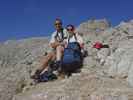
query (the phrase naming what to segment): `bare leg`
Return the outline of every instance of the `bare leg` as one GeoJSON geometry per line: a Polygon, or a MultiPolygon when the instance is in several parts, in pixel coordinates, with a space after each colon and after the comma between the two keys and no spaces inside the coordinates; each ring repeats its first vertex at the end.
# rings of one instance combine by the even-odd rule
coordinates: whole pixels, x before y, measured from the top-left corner
{"type": "MultiPolygon", "coordinates": [[[[61,60],[64,52],[64,47],[60,46],[59,45],[56,49],[56,60],[59,61],[61,60]]],[[[65,75],[63,71],[60,70],[62,69],[58,69],[58,78],[61,79],[65,78],[65,75]]]]}
{"type": "Polygon", "coordinates": [[[55,60],[56,56],[56,53],[55,52],[51,52],[49,53],[45,56],[41,62],[42,65],[38,68],[34,74],[34,75],[31,76],[31,78],[35,79],[42,73],[40,72],[44,72],[42,71],[48,67],[49,60],[50,61],[51,60],[55,60]]]}
{"type": "Polygon", "coordinates": [[[48,56],[45,56],[41,62],[42,65],[40,66],[39,70],[42,71],[48,67],[48,65],[49,61],[54,60],[55,60],[56,56],[56,53],[55,52],[51,52],[46,55],[48,56]]]}
{"type": "Polygon", "coordinates": [[[64,47],[60,46],[59,45],[56,49],[56,60],[59,61],[60,61],[63,55],[64,47]]]}

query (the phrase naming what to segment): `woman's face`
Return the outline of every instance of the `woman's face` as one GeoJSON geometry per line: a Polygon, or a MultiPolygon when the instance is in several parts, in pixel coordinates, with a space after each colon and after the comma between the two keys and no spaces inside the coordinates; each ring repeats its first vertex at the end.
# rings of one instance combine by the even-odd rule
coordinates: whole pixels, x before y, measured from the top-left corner
{"type": "Polygon", "coordinates": [[[74,31],[73,27],[69,26],[68,28],[67,26],[67,30],[68,32],[70,37],[73,36],[74,32],[74,31]]]}

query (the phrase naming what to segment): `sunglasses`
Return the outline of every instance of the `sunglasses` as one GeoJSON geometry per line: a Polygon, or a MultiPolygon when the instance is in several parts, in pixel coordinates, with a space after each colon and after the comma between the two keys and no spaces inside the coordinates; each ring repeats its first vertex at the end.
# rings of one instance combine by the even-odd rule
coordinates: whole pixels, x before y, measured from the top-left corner
{"type": "Polygon", "coordinates": [[[73,28],[67,28],[67,31],[73,31],[73,28]]]}

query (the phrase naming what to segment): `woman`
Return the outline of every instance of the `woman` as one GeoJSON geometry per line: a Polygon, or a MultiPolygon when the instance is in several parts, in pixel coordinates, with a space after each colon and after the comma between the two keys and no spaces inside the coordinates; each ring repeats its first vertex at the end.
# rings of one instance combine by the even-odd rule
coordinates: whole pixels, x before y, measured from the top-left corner
{"type": "Polygon", "coordinates": [[[83,39],[79,34],[75,32],[75,28],[74,25],[69,24],[69,26],[68,24],[66,28],[68,33],[68,37],[65,41],[66,43],[65,47],[67,47],[68,42],[78,42],[80,46],[81,50],[82,49],[84,48],[84,44],[83,39]]]}

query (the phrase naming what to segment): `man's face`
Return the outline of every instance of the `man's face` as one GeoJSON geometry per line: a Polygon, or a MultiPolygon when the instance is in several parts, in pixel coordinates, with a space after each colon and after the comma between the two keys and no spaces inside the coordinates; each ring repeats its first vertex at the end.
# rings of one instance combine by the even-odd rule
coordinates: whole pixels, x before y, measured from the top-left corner
{"type": "Polygon", "coordinates": [[[55,27],[57,31],[61,30],[62,28],[62,23],[58,20],[56,20],[55,23],[55,27]]]}

